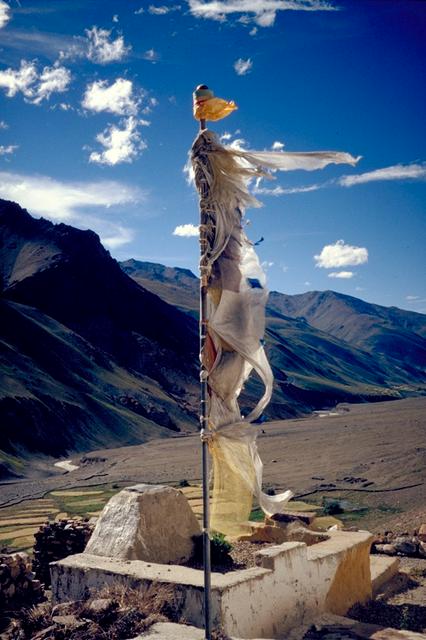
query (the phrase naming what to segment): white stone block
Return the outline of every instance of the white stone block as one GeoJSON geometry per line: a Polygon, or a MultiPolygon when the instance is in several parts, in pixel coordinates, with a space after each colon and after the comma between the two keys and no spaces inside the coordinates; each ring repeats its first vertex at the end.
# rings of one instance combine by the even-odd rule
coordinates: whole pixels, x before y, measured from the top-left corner
{"type": "Polygon", "coordinates": [[[168,486],[141,484],[123,490],[111,498],[102,512],[87,546],[85,552],[94,555],[108,557],[120,560],[142,560],[147,562],[180,564],[190,558],[193,548],[192,536],[200,534],[200,527],[186,497],[178,490],[168,486]]]}

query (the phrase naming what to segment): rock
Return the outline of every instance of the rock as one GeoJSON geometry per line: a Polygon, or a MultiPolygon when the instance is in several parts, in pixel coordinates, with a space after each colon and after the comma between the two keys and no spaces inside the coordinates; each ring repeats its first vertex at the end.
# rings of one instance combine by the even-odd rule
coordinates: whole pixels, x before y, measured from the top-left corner
{"type": "Polygon", "coordinates": [[[394,546],[397,552],[403,555],[410,555],[408,556],[416,555],[418,547],[416,543],[411,541],[409,538],[401,537],[396,539],[393,546],[394,546]]]}
{"type": "Polygon", "coordinates": [[[42,526],[35,536],[36,540],[34,550],[34,558],[32,564],[32,568],[35,573],[37,578],[46,585],[50,585],[50,578],[49,563],[53,561],[58,560],[70,555],[83,552],[92,531],[93,527],[85,522],[80,522],[78,531],[77,528],[78,521],[74,520],[60,520],[62,521],[42,526]]]}
{"type": "Polygon", "coordinates": [[[13,580],[17,580],[16,579],[21,573],[21,566],[17,564],[10,566],[10,575],[13,580]]]}
{"type": "Polygon", "coordinates": [[[267,525],[260,523],[250,522],[251,533],[242,535],[238,537],[238,540],[258,543],[263,542],[268,542],[277,544],[281,544],[287,540],[287,534],[286,529],[280,527],[267,525]]]}
{"type": "Polygon", "coordinates": [[[98,598],[91,601],[88,605],[87,609],[92,613],[97,615],[101,615],[106,613],[114,607],[116,606],[112,599],[108,598],[98,598]]]}
{"type": "Polygon", "coordinates": [[[200,535],[200,527],[186,497],[178,490],[168,486],[141,484],[122,490],[110,499],[101,514],[91,538],[88,543],[85,552],[94,555],[111,557],[123,560],[141,560],[166,564],[170,563],[177,564],[187,561],[191,557],[193,549],[193,536],[200,535]]]}
{"type": "Polygon", "coordinates": [[[57,629],[55,625],[52,625],[40,631],[31,637],[31,640],[50,640],[50,639],[55,637],[54,633],[55,633],[56,628],[57,629]]]}
{"type": "Polygon", "coordinates": [[[316,516],[316,512],[296,512],[284,511],[280,513],[272,515],[271,518],[266,518],[265,521],[268,524],[276,524],[279,526],[286,525],[290,522],[299,521],[307,525],[311,525],[316,516]]]}
{"type": "Polygon", "coordinates": [[[418,552],[419,556],[423,558],[426,558],[426,542],[420,541],[419,543],[418,552]]]}
{"type": "Polygon", "coordinates": [[[382,546],[382,552],[387,555],[396,555],[397,552],[394,544],[385,544],[383,545],[382,546]]]}
{"type": "Polygon", "coordinates": [[[420,526],[418,533],[418,537],[420,541],[425,542],[426,542],[426,523],[420,526]]]}
{"type": "Polygon", "coordinates": [[[312,531],[301,525],[296,522],[290,524],[287,528],[286,533],[286,541],[291,541],[304,542],[308,546],[324,541],[329,539],[329,536],[321,533],[312,531]]]}
{"type": "Polygon", "coordinates": [[[52,609],[52,617],[69,615],[70,614],[74,612],[76,605],[77,604],[73,601],[71,602],[67,602],[56,604],[52,609]]]}
{"type": "Polygon", "coordinates": [[[52,620],[57,626],[64,627],[71,630],[81,629],[87,625],[87,621],[83,619],[84,620],[79,620],[75,615],[71,615],[53,616],[52,620]]]}

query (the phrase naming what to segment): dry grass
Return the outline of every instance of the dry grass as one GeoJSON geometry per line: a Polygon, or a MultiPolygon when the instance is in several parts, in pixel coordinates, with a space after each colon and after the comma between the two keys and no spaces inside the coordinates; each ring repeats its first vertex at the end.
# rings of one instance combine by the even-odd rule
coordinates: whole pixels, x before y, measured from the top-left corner
{"type": "Polygon", "coordinates": [[[39,516],[31,518],[24,518],[26,517],[18,518],[20,517],[14,518],[4,519],[0,520],[0,526],[19,525],[17,526],[28,525],[39,525],[44,523],[47,519],[46,517],[39,516]]]}
{"type": "Polygon", "coordinates": [[[26,550],[30,552],[34,542],[33,535],[42,523],[49,521],[59,521],[65,518],[79,518],[90,517],[101,512],[106,503],[117,491],[110,486],[97,486],[88,488],[52,491],[45,499],[27,500],[16,506],[0,509],[0,543],[13,550],[26,550]],[[23,528],[27,529],[25,537],[22,532],[23,528]]]}
{"type": "MultiPolygon", "coordinates": [[[[118,584],[106,587],[87,600],[67,604],[66,615],[72,615],[83,624],[79,627],[71,625],[67,628],[62,628],[60,632],[62,640],[121,640],[128,637],[132,637],[146,630],[154,623],[167,621],[176,622],[180,621],[183,602],[183,596],[175,591],[172,586],[154,583],[145,589],[134,589],[118,584]],[[107,600],[107,606],[100,611],[91,607],[92,602],[101,598],[107,600]]],[[[22,609],[10,623],[8,628],[2,636],[2,640],[28,640],[40,631],[49,627],[54,623],[51,603],[45,602],[28,609],[22,609]]],[[[51,637],[56,637],[54,632],[51,637]]]]}
{"type": "Polygon", "coordinates": [[[4,531],[0,529],[0,541],[9,540],[12,536],[15,538],[33,535],[38,529],[38,527],[23,527],[25,528],[13,529],[11,533],[11,531],[4,531]]]}

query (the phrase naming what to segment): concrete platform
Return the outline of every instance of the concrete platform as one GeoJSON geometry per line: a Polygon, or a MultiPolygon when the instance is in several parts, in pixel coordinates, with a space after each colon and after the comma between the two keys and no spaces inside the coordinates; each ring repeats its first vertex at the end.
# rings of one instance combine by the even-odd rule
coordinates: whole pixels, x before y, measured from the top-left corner
{"type": "Polygon", "coordinates": [[[373,598],[375,597],[384,585],[388,582],[398,573],[400,562],[397,557],[391,557],[380,555],[370,555],[370,566],[373,598]]]}
{"type": "MultiPolygon", "coordinates": [[[[257,567],[225,574],[212,573],[212,613],[213,627],[222,625],[227,635],[243,638],[283,638],[290,631],[326,612],[344,615],[353,604],[367,601],[372,595],[369,552],[373,536],[367,531],[354,532],[332,531],[327,540],[309,547],[299,542],[288,542],[259,551],[257,567]]],[[[133,587],[145,588],[153,583],[174,584],[181,603],[181,617],[188,623],[198,627],[203,627],[203,572],[183,566],[158,564],[141,561],[123,561],[83,553],[51,564],[53,600],[59,602],[82,599],[108,584],[117,583],[133,587]]]]}
{"type": "MultiPolygon", "coordinates": [[[[150,628],[150,629],[134,638],[130,640],[204,640],[205,638],[204,630],[191,626],[182,625],[174,623],[157,623],[150,628]]],[[[270,640],[272,639],[261,638],[252,640],[270,640]]],[[[240,638],[234,638],[231,640],[245,640],[240,638]]]]}
{"type": "Polygon", "coordinates": [[[192,626],[182,625],[171,623],[157,623],[150,628],[150,629],[134,638],[130,640],[204,640],[205,636],[203,630],[192,626]]]}

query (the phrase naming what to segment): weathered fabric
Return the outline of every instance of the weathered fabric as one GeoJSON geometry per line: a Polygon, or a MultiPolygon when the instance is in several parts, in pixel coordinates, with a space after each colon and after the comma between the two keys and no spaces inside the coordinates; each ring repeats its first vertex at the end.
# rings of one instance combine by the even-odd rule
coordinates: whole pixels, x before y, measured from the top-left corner
{"type": "Polygon", "coordinates": [[[267,516],[281,512],[292,495],[291,490],[271,497],[262,492],[262,464],[257,449],[256,440],[259,429],[253,422],[262,414],[272,395],[273,375],[263,347],[266,302],[268,295],[266,279],[253,246],[245,234],[242,223],[245,207],[261,205],[247,188],[250,179],[268,175],[264,168],[283,170],[303,169],[310,170],[321,168],[331,163],[355,164],[358,160],[347,153],[335,152],[296,153],[243,151],[221,145],[212,131],[204,130],[197,137],[192,147],[191,158],[196,185],[200,194],[205,226],[202,231],[205,239],[200,265],[202,277],[207,278],[208,288],[208,337],[201,357],[208,371],[209,406],[208,411],[210,437],[209,446],[213,461],[214,484],[211,517],[211,528],[232,536],[243,534],[252,506],[253,495],[267,516]],[[238,400],[243,385],[254,368],[262,382],[265,390],[248,416],[241,416],[238,400]]]}

